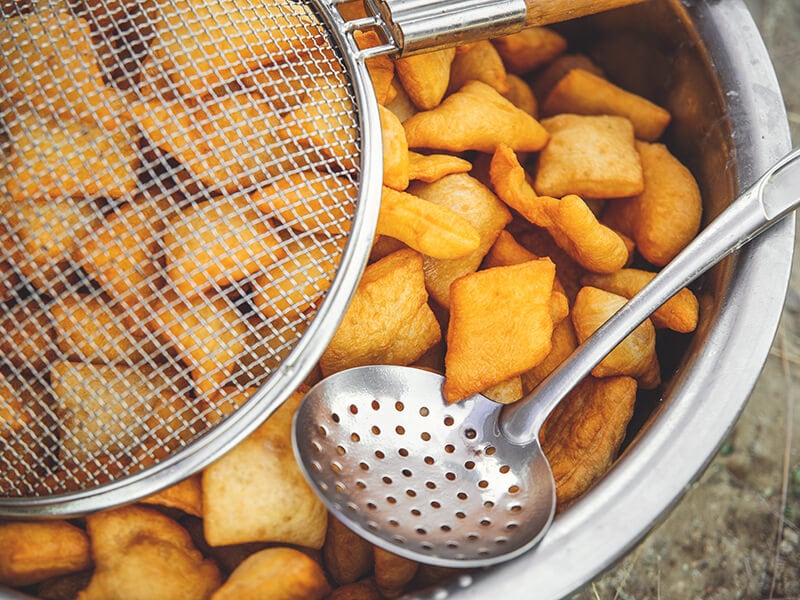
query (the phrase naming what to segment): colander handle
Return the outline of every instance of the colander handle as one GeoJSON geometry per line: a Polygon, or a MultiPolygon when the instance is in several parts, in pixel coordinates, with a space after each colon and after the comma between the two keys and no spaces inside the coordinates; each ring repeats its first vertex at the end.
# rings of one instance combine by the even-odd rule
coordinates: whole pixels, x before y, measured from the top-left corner
{"type": "Polygon", "coordinates": [[[382,17],[399,50],[400,55],[404,56],[515,33],[525,27],[547,25],[641,2],[645,0],[370,0],[382,17]]]}
{"type": "Polygon", "coordinates": [[[641,323],[670,298],[726,256],[740,248],[800,206],[800,148],[796,148],[772,167],[751,187],[734,201],[717,217],[644,288],[600,327],[536,388],[523,399],[505,408],[500,418],[500,427],[505,437],[515,443],[526,444],[534,440],[547,417],[563,398],[610,352],[641,323]]]}

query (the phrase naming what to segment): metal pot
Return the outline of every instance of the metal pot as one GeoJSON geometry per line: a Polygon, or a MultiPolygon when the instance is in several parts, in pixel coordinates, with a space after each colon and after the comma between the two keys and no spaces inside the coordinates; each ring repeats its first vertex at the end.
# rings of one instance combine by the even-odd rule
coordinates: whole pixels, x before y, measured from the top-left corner
{"type": "MultiPolygon", "coordinates": [[[[578,589],[622,557],[661,520],[708,464],[741,412],[765,362],[778,325],[789,281],[795,224],[792,216],[766,235],[708,273],[696,289],[701,305],[701,324],[688,346],[676,337],[665,341],[667,386],[656,397],[641,399],[624,451],[610,472],[577,502],[558,515],[545,540],[528,554],[503,565],[457,578],[448,584],[413,597],[435,599],[450,597],[479,600],[494,596],[505,600],[561,598],[578,589]]],[[[612,80],[669,108],[674,118],[666,142],[696,176],[704,196],[706,221],[713,217],[791,147],[788,123],[777,79],[757,29],[742,0],[651,0],[643,4],[563,25],[562,31],[575,47],[585,51],[604,67],[612,80]]]]}

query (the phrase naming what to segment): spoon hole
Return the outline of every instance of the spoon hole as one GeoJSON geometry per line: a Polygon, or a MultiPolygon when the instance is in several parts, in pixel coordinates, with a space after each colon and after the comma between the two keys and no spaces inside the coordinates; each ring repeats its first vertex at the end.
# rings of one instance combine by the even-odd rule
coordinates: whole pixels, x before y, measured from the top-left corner
{"type": "Polygon", "coordinates": [[[360,489],[362,489],[362,490],[367,488],[367,486],[365,482],[361,480],[357,480],[356,482],[356,486],[360,489]]]}
{"type": "Polygon", "coordinates": [[[471,440],[476,438],[477,437],[477,433],[474,429],[470,428],[466,430],[465,430],[464,434],[466,438],[471,440]]]}
{"type": "Polygon", "coordinates": [[[422,542],[420,545],[421,548],[427,551],[429,551],[433,549],[433,545],[429,542],[425,541],[427,542],[422,542]]]}
{"type": "Polygon", "coordinates": [[[358,408],[355,404],[351,404],[349,407],[349,412],[354,415],[358,414],[358,408]]]}
{"type": "Polygon", "coordinates": [[[415,531],[420,535],[426,535],[427,533],[427,532],[424,528],[420,527],[417,527],[415,531]]]}
{"type": "Polygon", "coordinates": [[[472,542],[476,541],[480,537],[478,534],[474,533],[470,533],[465,536],[467,540],[472,542]]]}
{"type": "Polygon", "coordinates": [[[368,508],[371,510],[376,510],[377,508],[376,504],[371,501],[366,503],[367,508],[368,508]]]}
{"type": "Polygon", "coordinates": [[[445,478],[450,481],[454,481],[456,478],[456,474],[452,472],[448,472],[445,474],[445,478]]]}
{"type": "Polygon", "coordinates": [[[436,485],[434,482],[430,481],[426,481],[426,483],[425,484],[428,489],[432,489],[430,490],[436,489],[436,485]]]}
{"type": "Polygon", "coordinates": [[[388,476],[384,476],[383,475],[382,480],[385,484],[390,485],[393,483],[392,479],[388,476]]]}
{"type": "Polygon", "coordinates": [[[399,435],[404,435],[405,433],[405,428],[399,425],[395,428],[396,433],[399,435]]]}
{"type": "Polygon", "coordinates": [[[380,435],[381,431],[379,427],[374,425],[371,428],[372,433],[377,436],[378,435],[380,435]]]}
{"type": "Polygon", "coordinates": [[[360,441],[360,437],[357,433],[353,432],[350,437],[351,441],[356,442],[356,443],[360,441]]]}
{"type": "Polygon", "coordinates": [[[481,556],[485,557],[490,555],[490,552],[487,550],[485,549],[481,549],[478,554],[481,556]]]}
{"type": "Polygon", "coordinates": [[[504,465],[500,467],[499,471],[504,474],[509,472],[510,470],[510,466],[506,465],[504,465]]]}
{"type": "Polygon", "coordinates": [[[441,508],[441,504],[437,501],[431,501],[430,504],[434,509],[438,509],[441,508]]]}
{"type": "Polygon", "coordinates": [[[466,518],[466,514],[464,512],[460,511],[459,511],[455,513],[455,515],[458,519],[462,519],[466,518]]]}
{"type": "Polygon", "coordinates": [[[406,477],[412,477],[413,473],[408,469],[404,469],[400,472],[406,477]]]}
{"type": "Polygon", "coordinates": [[[330,464],[330,466],[331,470],[336,473],[341,473],[343,469],[340,463],[339,463],[335,461],[330,464]]]}
{"type": "Polygon", "coordinates": [[[411,514],[417,517],[421,516],[422,512],[418,509],[413,509],[409,512],[411,512],[411,514]]]}
{"type": "Polygon", "coordinates": [[[321,445],[318,442],[314,441],[311,445],[314,452],[316,453],[320,453],[322,449],[321,445]]]}
{"type": "Polygon", "coordinates": [[[429,465],[433,465],[435,463],[435,459],[434,458],[430,456],[426,456],[424,459],[424,462],[429,465]]]}
{"type": "Polygon", "coordinates": [[[449,427],[453,425],[454,421],[453,417],[448,415],[444,419],[444,425],[449,427]]]}
{"type": "Polygon", "coordinates": [[[399,526],[399,522],[395,519],[389,519],[388,523],[392,526],[394,527],[398,527],[399,526]]]}
{"type": "Polygon", "coordinates": [[[489,484],[489,482],[485,480],[482,480],[478,482],[478,486],[479,488],[484,489],[488,488],[489,484]]]}
{"type": "Polygon", "coordinates": [[[428,408],[426,407],[421,407],[419,410],[420,417],[421,416],[425,417],[429,416],[430,412],[428,408]]]}
{"type": "Polygon", "coordinates": [[[489,456],[491,456],[495,454],[496,450],[493,446],[488,446],[485,450],[485,454],[489,456]]]}
{"type": "Polygon", "coordinates": [[[389,504],[393,504],[393,505],[397,503],[397,499],[395,497],[391,496],[387,496],[386,499],[389,504]]]}
{"type": "Polygon", "coordinates": [[[450,549],[456,549],[459,547],[457,543],[455,542],[449,541],[451,542],[447,542],[446,546],[450,549]]]}
{"type": "Polygon", "coordinates": [[[338,445],[336,449],[338,454],[343,457],[346,453],[347,452],[344,446],[340,445],[338,445]]]}
{"type": "Polygon", "coordinates": [[[431,434],[427,432],[422,432],[420,436],[422,440],[427,442],[431,440],[431,434]]]}
{"type": "Polygon", "coordinates": [[[316,461],[313,461],[311,464],[313,470],[317,472],[321,472],[322,471],[322,467],[320,463],[316,461]]]}
{"type": "Polygon", "coordinates": [[[340,423],[340,418],[338,414],[336,413],[332,413],[331,416],[331,420],[336,423],[340,423]]]}
{"type": "Polygon", "coordinates": [[[460,492],[458,492],[457,497],[461,500],[467,500],[468,498],[468,494],[462,491],[460,492]]]}
{"type": "Polygon", "coordinates": [[[480,520],[480,526],[487,527],[491,525],[491,520],[485,518],[480,520]]]}
{"type": "Polygon", "coordinates": [[[377,400],[373,400],[371,403],[371,408],[376,411],[380,410],[380,404],[377,400]]]}
{"type": "Polygon", "coordinates": [[[508,488],[508,492],[512,494],[516,494],[520,491],[520,487],[516,485],[513,485],[508,488]]]}
{"type": "Polygon", "coordinates": [[[447,453],[451,454],[455,452],[455,446],[452,444],[446,444],[444,448],[447,453]]]}
{"type": "Polygon", "coordinates": [[[508,541],[508,539],[506,538],[500,537],[495,539],[495,544],[499,545],[503,545],[507,543],[508,541]]]}
{"type": "Polygon", "coordinates": [[[385,454],[380,450],[376,450],[374,453],[375,457],[379,459],[383,459],[385,458],[385,454]]]}
{"type": "Polygon", "coordinates": [[[324,438],[327,437],[328,432],[326,428],[323,426],[319,426],[318,429],[319,436],[324,438]]]}
{"type": "Polygon", "coordinates": [[[448,525],[442,525],[440,528],[440,530],[444,532],[448,532],[451,531],[452,528],[448,525]]]}
{"type": "Polygon", "coordinates": [[[486,500],[483,505],[484,505],[485,508],[493,508],[495,504],[494,502],[490,500],[486,500]]]}
{"type": "Polygon", "coordinates": [[[475,462],[471,461],[467,461],[464,463],[464,467],[468,470],[471,470],[475,468],[475,462]]]}
{"type": "Polygon", "coordinates": [[[372,530],[373,531],[377,531],[378,529],[378,524],[373,521],[369,521],[367,524],[368,529],[372,530]]]}
{"type": "Polygon", "coordinates": [[[522,506],[520,505],[513,505],[508,509],[513,513],[517,513],[521,511],[522,510],[522,506]]]}
{"type": "Polygon", "coordinates": [[[359,467],[363,470],[365,471],[369,471],[370,468],[368,464],[362,461],[362,462],[359,463],[359,467]]]}
{"type": "Polygon", "coordinates": [[[402,536],[398,535],[395,535],[391,537],[393,541],[401,545],[405,544],[406,540],[402,536]]]}
{"type": "Polygon", "coordinates": [[[515,529],[519,526],[519,524],[515,522],[510,522],[506,524],[505,529],[509,531],[511,531],[515,529]]]}
{"type": "Polygon", "coordinates": [[[406,495],[407,495],[410,497],[416,497],[417,494],[415,490],[411,489],[407,489],[406,491],[406,495]]]}
{"type": "Polygon", "coordinates": [[[405,407],[403,403],[401,401],[397,401],[395,404],[395,408],[398,412],[402,412],[403,411],[405,407]]]}
{"type": "Polygon", "coordinates": [[[407,457],[409,454],[408,450],[404,448],[400,448],[399,450],[398,448],[398,454],[403,457],[407,457]]]}

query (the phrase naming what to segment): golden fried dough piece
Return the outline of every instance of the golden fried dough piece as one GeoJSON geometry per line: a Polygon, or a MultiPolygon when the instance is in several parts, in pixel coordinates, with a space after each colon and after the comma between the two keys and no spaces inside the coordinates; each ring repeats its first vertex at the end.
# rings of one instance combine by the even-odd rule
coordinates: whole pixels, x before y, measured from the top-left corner
{"type": "Polygon", "coordinates": [[[483,390],[482,395],[500,404],[510,404],[517,401],[522,398],[523,394],[522,380],[520,376],[515,376],[483,390]]]}
{"type": "Polygon", "coordinates": [[[623,239],[613,231],[599,222],[592,211],[579,196],[571,194],[559,199],[537,195],[526,179],[526,174],[512,150],[505,146],[500,146],[493,156],[490,168],[490,177],[495,191],[503,201],[533,224],[547,229],[557,244],[580,265],[590,271],[604,273],[615,272],[625,265],[629,257],[628,249],[623,239]]]}
{"type": "Polygon", "coordinates": [[[702,212],[702,200],[698,185],[691,173],[664,145],[637,142],[636,147],[640,155],[644,173],[645,189],[639,196],[610,203],[602,218],[617,222],[627,223],[638,250],[647,261],[657,266],[664,266],[676,256],[695,236],[700,227],[702,212]]]}
{"type": "Polygon", "coordinates": [[[253,3],[248,0],[217,0],[210,2],[195,0],[177,0],[169,3],[160,3],[155,21],[155,37],[150,48],[149,69],[165,74],[180,94],[186,97],[201,96],[220,84],[261,65],[283,60],[294,51],[325,46],[319,35],[314,35],[311,22],[303,8],[290,3],[272,4],[253,3]]]}
{"type": "Polygon", "coordinates": [[[211,200],[189,206],[168,220],[162,242],[165,252],[167,277],[178,290],[186,296],[197,294],[216,286],[222,286],[243,279],[260,271],[286,255],[282,242],[264,216],[251,202],[248,195],[241,194],[211,200]]]}
{"type": "Polygon", "coordinates": [[[320,360],[322,371],[325,376],[352,367],[371,364],[410,365],[442,337],[438,322],[427,303],[428,295],[425,286],[422,255],[410,249],[404,249],[391,254],[366,268],[352,300],[336,332],[320,360]]]}
{"type": "Polygon", "coordinates": [[[328,598],[328,600],[385,600],[385,596],[380,592],[373,578],[371,578],[344,585],[335,589],[328,598]]]}
{"type": "Polygon", "coordinates": [[[307,484],[296,463],[291,445],[292,418],[305,392],[297,391],[258,429],[235,448],[204,470],[202,478],[205,537],[209,544],[216,546],[258,541],[289,543],[311,548],[322,548],[327,525],[327,510],[307,484]]]}
{"type": "MultiPolygon", "coordinates": [[[[395,73],[395,63],[389,56],[377,56],[366,59],[365,62],[377,100],[380,105],[386,105],[393,98],[396,91],[392,84],[395,73]]],[[[381,45],[382,41],[375,31],[354,31],[354,39],[361,50],[381,45]]]]}
{"type": "Polygon", "coordinates": [[[540,259],[514,265],[493,268],[466,275],[454,281],[451,287],[450,318],[447,334],[447,353],[445,357],[445,380],[442,393],[448,402],[456,402],[526,371],[542,361],[550,351],[553,325],[550,313],[550,303],[556,266],[548,259],[540,259]]]}
{"type": "Polygon", "coordinates": [[[341,585],[355,582],[372,571],[374,562],[373,553],[373,546],[368,542],[353,532],[334,517],[329,516],[328,525],[323,551],[324,563],[326,570],[330,576],[337,584],[341,585]]]}
{"type": "Polygon", "coordinates": [[[88,537],[84,531],[64,521],[20,522],[0,522],[0,584],[12,586],[28,586],[52,577],[81,571],[91,568],[92,564],[88,537]]]}
{"type": "Polygon", "coordinates": [[[54,359],[57,353],[56,336],[51,308],[51,302],[36,296],[30,296],[11,307],[0,316],[0,354],[17,369],[36,372],[40,372],[46,369],[50,361],[54,359]]]}
{"type": "Polygon", "coordinates": [[[543,103],[552,89],[558,82],[563,77],[573,69],[579,68],[592,73],[600,77],[604,76],[604,71],[589,58],[582,54],[562,54],[541,69],[531,81],[531,87],[539,103],[543,103]]]}
{"type": "Polygon", "coordinates": [[[670,121],[671,117],[668,111],[640,96],[624,90],[605,79],[579,68],[570,71],[556,84],[542,105],[542,114],[549,116],[564,113],[587,115],[615,115],[628,118],[633,124],[635,136],[640,140],[653,141],[660,138],[670,121]]]}
{"type": "Polygon", "coordinates": [[[375,571],[374,576],[375,582],[382,595],[387,598],[395,598],[401,595],[406,585],[411,582],[420,565],[415,561],[396,555],[376,546],[374,552],[375,571]]]}
{"type": "Polygon", "coordinates": [[[169,487],[143,499],[140,502],[151,505],[155,505],[178,509],[185,513],[203,518],[201,476],[202,475],[196,474],[185,479],[169,487]]]}
{"type": "MultiPolygon", "coordinates": [[[[650,316],[653,325],[658,328],[667,328],[682,333],[690,333],[696,328],[699,314],[699,303],[695,295],[687,288],[683,288],[650,316]]],[[[629,267],[614,273],[605,275],[593,274],[587,274],[581,279],[582,284],[592,286],[630,299],[645,287],[657,274],[629,267]]]]}
{"type": "Polygon", "coordinates": [[[564,114],[541,121],[552,138],[541,152],[534,187],[538,194],[556,197],[561,197],[571,194],[593,198],[619,198],[640,194],[645,189],[641,163],[634,144],[633,126],[627,118],[612,116],[587,116],[564,114]]]}
{"type": "MultiPolygon", "coordinates": [[[[627,337],[592,370],[594,377],[603,377],[625,375],[635,378],[643,389],[653,389],[660,384],[660,370],[655,345],[656,340],[655,331],[651,321],[647,319],[627,337]]],[[[573,325],[580,344],[584,341],[628,301],[624,297],[589,286],[584,286],[576,297],[571,314],[573,325]]]]}
{"type": "Polygon", "coordinates": [[[463,257],[475,251],[480,246],[480,237],[477,229],[462,216],[448,208],[420,198],[409,193],[396,191],[384,185],[381,200],[380,212],[377,227],[377,233],[395,238],[424,255],[440,259],[454,259],[463,257]]]}
{"type": "Polygon", "coordinates": [[[62,202],[71,197],[76,199],[97,197],[118,198],[135,190],[139,157],[136,145],[139,136],[135,127],[125,125],[111,131],[106,131],[97,126],[82,124],[77,121],[58,121],[29,113],[20,115],[20,120],[12,129],[12,150],[9,160],[9,169],[15,175],[7,181],[7,189],[15,202],[52,200],[62,202]]]}
{"type": "Polygon", "coordinates": [[[431,183],[449,174],[462,173],[468,173],[472,168],[472,163],[459,157],[447,154],[430,154],[426,155],[411,151],[409,151],[409,179],[431,183]]]}
{"type": "Polygon", "coordinates": [[[420,110],[429,110],[439,105],[445,95],[450,78],[451,66],[456,54],[456,50],[451,48],[441,50],[398,59],[395,62],[395,72],[411,102],[420,110]]]}
{"type": "MultiPolygon", "coordinates": [[[[498,266],[506,266],[539,259],[540,258],[518,243],[508,231],[502,230],[483,262],[483,268],[490,268],[498,266]]],[[[569,305],[564,288],[557,275],[554,280],[553,289],[550,302],[550,312],[554,326],[569,315],[569,305]]]]}
{"type": "Polygon", "coordinates": [[[191,369],[192,378],[198,394],[210,394],[217,391],[232,374],[236,359],[242,352],[248,333],[248,326],[234,304],[223,294],[215,294],[209,297],[200,294],[184,297],[167,290],[149,304],[152,313],[144,323],[154,334],[169,342],[178,355],[191,369]]]}
{"type": "Polygon", "coordinates": [[[118,116],[122,106],[119,96],[112,90],[105,87],[92,44],[89,25],[85,19],[75,17],[68,12],[42,8],[3,21],[0,36],[0,90],[0,113],[8,116],[21,113],[35,114],[45,120],[60,119],[93,127],[102,126],[112,129],[119,123],[118,116]]]}
{"type": "Polygon", "coordinates": [[[500,232],[512,219],[511,213],[495,194],[476,179],[467,174],[456,174],[444,177],[430,184],[416,182],[409,187],[409,192],[431,202],[447,208],[461,215],[476,228],[480,236],[480,244],[474,252],[462,258],[445,260],[424,257],[425,284],[432,298],[443,307],[449,307],[450,285],[458,277],[476,271],[500,232]]]}
{"type": "Polygon", "coordinates": [[[284,223],[296,231],[318,234],[326,234],[333,237],[349,230],[349,225],[354,209],[355,190],[352,182],[347,178],[334,174],[322,174],[308,170],[293,172],[277,178],[269,185],[256,190],[250,197],[251,202],[267,215],[274,215],[284,223]]]}
{"type": "Polygon", "coordinates": [[[415,114],[403,122],[409,147],[458,152],[473,150],[490,153],[500,144],[506,144],[516,151],[538,151],[544,147],[548,139],[548,133],[531,115],[516,107],[493,88],[479,81],[471,81],[449,96],[436,108],[415,114]]]}
{"type": "Polygon", "coordinates": [[[159,242],[166,221],[179,210],[168,197],[149,198],[145,196],[139,196],[117,209],[104,220],[84,235],[75,251],[81,265],[91,277],[101,284],[111,297],[136,313],[139,319],[149,319],[150,309],[145,302],[164,286],[159,258],[163,252],[159,242]]]}
{"type": "Polygon", "coordinates": [[[106,600],[113,597],[122,600],[142,600],[156,598],[163,600],[205,600],[222,584],[219,569],[213,561],[205,559],[195,547],[188,532],[176,522],[153,509],[139,506],[130,506],[89,515],[86,521],[96,568],[88,587],[78,595],[78,600],[106,600]]]}
{"type": "Polygon", "coordinates": [[[285,243],[286,253],[285,257],[263,267],[260,274],[251,280],[253,305],[267,318],[278,317],[290,321],[300,318],[303,314],[317,305],[329,287],[335,273],[346,242],[346,238],[318,240],[310,236],[302,236],[285,243]]]}
{"type": "MultiPolygon", "coordinates": [[[[284,117],[285,126],[278,129],[278,135],[289,144],[298,144],[313,155],[320,154],[328,161],[347,171],[356,170],[358,166],[359,149],[356,143],[356,134],[355,125],[351,128],[343,126],[355,111],[348,89],[342,84],[340,79],[331,76],[318,78],[319,83],[307,90],[307,101],[284,117]]],[[[313,157],[305,156],[302,160],[308,160],[313,157]]],[[[281,148],[281,152],[286,152],[286,148],[281,148]]]]}
{"type": "Polygon", "coordinates": [[[383,162],[383,184],[398,191],[403,191],[409,186],[409,165],[408,146],[403,126],[399,119],[389,110],[379,105],[379,110],[382,132],[383,162]]]}
{"type": "Polygon", "coordinates": [[[492,40],[509,72],[516,74],[524,74],[550,62],[566,50],[567,46],[566,39],[554,31],[544,27],[532,27],[510,35],[498,38],[492,40]]]}
{"type": "Polygon", "coordinates": [[[211,189],[223,188],[231,193],[265,180],[272,174],[282,172],[280,162],[284,157],[275,158],[276,149],[280,144],[277,131],[284,126],[277,111],[282,105],[265,99],[259,94],[246,89],[228,95],[211,97],[198,106],[179,100],[161,101],[156,99],[133,103],[129,109],[142,131],[152,143],[171,155],[211,189]]]}
{"type": "Polygon", "coordinates": [[[81,362],[58,360],[50,365],[50,380],[55,403],[55,413],[58,418],[60,427],[60,459],[82,463],[102,454],[120,455],[134,447],[144,438],[146,431],[145,422],[148,414],[166,403],[169,396],[179,390],[173,389],[174,370],[168,367],[157,368],[149,365],[140,365],[136,369],[120,365],[115,367],[81,362]]]}
{"type": "Polygon", "coordinates": [[[112,365],[123,364],[131,366],[157,358],[161,351],[161,345],[154,339],[149,339],[145,330],[131,327],[131,318],[123,313],[125,308],[109,298],[93,294],[68,293],[54,300],[50,308],[56,335],[56,342],[63,356],[72,361],[87,362],[112,365]]]}
{"type": "Polygon", "coordinates": [[[562,508],[587,490],[596,480],[607,472],[616,457],[632,415],[636,397],[636,381],[628,377],[612,377],[600,379],[588,376],[558,405],[543,426],[540,436],[543,450],[551,466],[556,484],[557,505],[562,508]]]}
{"type": "Polygon", "coordinates": [[[530,86],[521,77],[509,73],[506,78],[508,90],[502,95],[517,107],[534,117],[537,118],[539,110],[538,102],[530,86]]]}
{"type": "Polygon", "coordinates": [[[483,40],[472,44],[464,52],[458,52],[452,64],[448,89],[448,93],[452,93],[460,89],[463,85],[472,80],[481,81],[494,88],[501,94],[505,94],[509,88],[506,78],[506,70],[502,58],[489,40],[483,40]]]}
{"type": "Polygon", "coordinates": [[[578,343],[571,320],[565,318],[554,326],[551,342],[551,349],[547,356],[540,363],[521,375],[522,384],[524,393],[528,393],[537,386],[577,348],[578,343]]]}
{"type": "Polygon", "coordinates": [[[320,566],[313,560],[301,552],[291,548],[276,547],[259,551],[245,559],[231,574],[226,582],[211,596],[211,600],[259,600],[263,599],[278,600],[321,600],[329,595],[330,587],[320,566]]]}

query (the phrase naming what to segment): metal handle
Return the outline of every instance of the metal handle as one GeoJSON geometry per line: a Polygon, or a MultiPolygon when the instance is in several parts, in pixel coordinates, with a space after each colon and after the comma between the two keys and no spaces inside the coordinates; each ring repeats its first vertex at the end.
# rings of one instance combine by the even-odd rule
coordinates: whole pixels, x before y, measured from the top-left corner
{"type": "Polygon", "coordinates": [[[504,436],[514,443],[525,444],[536,438],[542,425],[555,406],[610,352],[645,319],[676,293],[726,256],[744,245],[797,208],[800,204],[800,148],[794,150],[774,166],[709,225],[640,292],[627,303],[582,344],[534,390],[520,401],[505,408],[501,416],[500,425],[504,436]]]}
{"type": "Polygon", "coordinates": [[[640,2],[645,0],[368,0],[368,4],[381,16],[401,55],[405,56],[481,40],[512,34],[526,27],[551,24],[640,2]]]}

